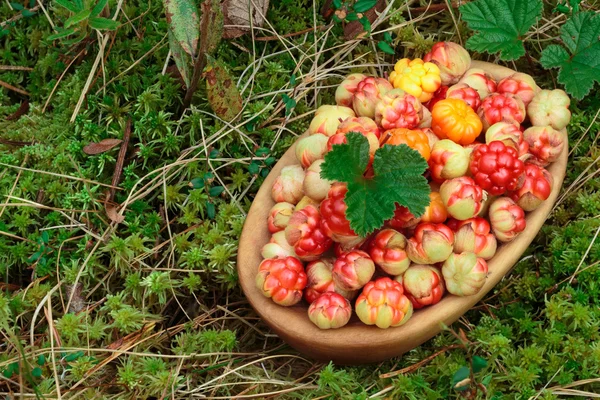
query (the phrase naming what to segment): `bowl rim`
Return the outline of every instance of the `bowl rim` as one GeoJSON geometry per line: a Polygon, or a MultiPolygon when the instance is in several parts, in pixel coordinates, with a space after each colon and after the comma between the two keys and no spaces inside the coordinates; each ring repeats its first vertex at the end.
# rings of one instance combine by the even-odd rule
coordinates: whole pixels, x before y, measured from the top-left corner
{"type": "MultiPolygon", "coordinates": [[[[261,186],[248,213],[240,239],[237,258],[237,268],[241,287],[252,307],[278,336],[305,355],[321,361],[333,361],[340,364],[361,364],[381,361],[405,353],[430,339],[442,330],[443,324],[450,325],[470,309],[481,299],[512,269],[539,231],[550,213],[559,194],[566,171],[568,156],[568,138],[559,159],[547,168],[554,178],[554,187],[548,199],[537,209],[526,214],[527,227],[514,241],[501,245],[493,258],[488,261],[489,272],[485,285],[475,296],[459,297],[448,294],[436,305],[417,310],[404,326],[384,329],[357,323],[333,330],[321,330],[310,321],[307,315],[307,306],[302,304],[290,307],[282,307],[262,295],[256,286],[255,279],[261,259],[260,250],[269,240],[271,235],[267,227],[266,220],[270,209],[275,203],[271,197],[271,186],[283,167],[298,164],[295,154],[296,141],[275,165],[261,186]]],[[[498,80],[515,73],[512,69],[480,61],[473,61],[470,68],[481,68],[498,80]]]]}

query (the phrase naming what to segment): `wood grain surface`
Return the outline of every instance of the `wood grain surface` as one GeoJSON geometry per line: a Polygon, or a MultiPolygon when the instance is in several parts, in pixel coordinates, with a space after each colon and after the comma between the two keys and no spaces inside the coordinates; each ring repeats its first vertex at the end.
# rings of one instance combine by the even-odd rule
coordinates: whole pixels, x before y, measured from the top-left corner
{"type": "MultiPolygon", "coordinates": [[[[247,217],[240,240],[237,265],[241,286],[251,305],[266,323],[285,341],[302,353],[314,359],[322,361],[332,360],[336,363],[353,365],[376,362],[400,355],[420,345],[441,331],[443,323],[449,326],[481,299],[510,271],[542,227],[560,191],[566,170],[569,146],[565,147],[559,159],[548,168],[554,179],[554,186],[550,197],[536,210],[527,214],[527,228],[513,242],[500,246],[495,256],[488,262],[489,274],[484,286],[478,294],[466,297],[447,295],[436,305],[416,311],[410,320],[403,326],[386,329],[363,325],[355,315],[347,326],[333,330],[321,330],[311,323],[307,315],[307,306],[304,302],[292,307],[282,307],[262,295],[255,285],[255,279],[261,258],[260,250],[271,239],[266,223],[269,210],[274,204],[271,195],[271,186],[283,167],[298,163],[294,153],[294,144],[274,167],[257,194],[247,217]]],[[[471,67],[483,68],[498,81],[514,72],[509,68],[473,60],[471,67]]]]}

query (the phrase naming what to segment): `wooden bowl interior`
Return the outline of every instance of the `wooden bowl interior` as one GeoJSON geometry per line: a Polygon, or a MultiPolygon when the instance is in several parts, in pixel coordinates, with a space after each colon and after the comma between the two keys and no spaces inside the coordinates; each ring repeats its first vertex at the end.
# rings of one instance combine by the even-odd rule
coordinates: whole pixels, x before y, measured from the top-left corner
{"type": "MultiPolygon", "coordinates": [[[[485,285],[478,294],[466,297],[447,295],[436,305],[416,311],[409,321],[401,327],[385,329],[363,325],[355,315],[347,326],[334,330],[321,330],[311,323],[307,315],[307,306],[304,302],[292,307],[282,307],[262,295],[255,285],[255,277],[262,258],[259,250],[271,239],[266,222],[269,210],[274,204],[271,195],[271,186],[283,167],[297,163],[293,145],[275,166],[259,190],[248,214],[240,240],[238,255],[238,266],[239,278],[242,288],[250,303],[261,317],[281,338],[301,352],[315,359],[325,361],[331,360],[341,364],[360,364],[380,361],[403,354],[421,344],[440,332],[443,323],[449,325],[471,308],[508,273],[534,238],[548,216],[559,193],[565,175],[568,152],[568,145],[564,149],[559,160],[548,168],[554,179],[554,187],[549,199],[533,212],[527,214],[527,228],[517,239],[510,243],[500,246],[494,258],[488,262],[489,274],[485,285]]],[[[471,68],[482,68],[499,80],[513,73],[510,69],[488,63],[473,61],[471,68]]]]}

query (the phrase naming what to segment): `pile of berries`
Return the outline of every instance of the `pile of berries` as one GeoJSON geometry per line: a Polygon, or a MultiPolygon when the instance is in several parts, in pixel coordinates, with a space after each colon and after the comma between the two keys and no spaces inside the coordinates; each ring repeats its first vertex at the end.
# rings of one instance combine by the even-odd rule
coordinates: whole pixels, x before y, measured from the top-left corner
{"type": "Polygon", "coordinates": [[[349,322],[353,309],[362,323],[385,328],[402,325],[411,317],[413,310],[437,304],[446,292],[458,296],[475,295],[485,285],[488,268],[486,261],[495,255],[498,245],[515,239],[526,227],[525,212],[534,210],[551,195],[553,179],[545,167],[557,160],[566,144],[566,127],[571,117],[568,96],[561,90],[539,90],[530,75],[515,73],[497,82],[482,69],[470,68],[471,60],[466,50],[453,42],[436,43],[424,59],[399,60],[387,79],[356,74],[349,75],[339,86],[335,96],[337,105],[320,106],[310,124],[309,135],[296,144],[296,154],[299,164],[284,167],[271,190],[275,203],[266,222],[273,238],[264,246],[256,283],[263,294],[282,306],[290,306],[306,300],[309,319],[321,329],[340,328],[349,322]],[[405,144],[419,152],[430,166],[426,174],[432,188],[429,205],[422,216],[417,217],[398,204],[393,217],[369,237],[361,237],[354,232],[346,216],[346,184],[324,180],[320,173],[325,154],[338,144],[347,143],[346,135],[356,131],[368,139],[371,158],[380,146],[405,144]]]}

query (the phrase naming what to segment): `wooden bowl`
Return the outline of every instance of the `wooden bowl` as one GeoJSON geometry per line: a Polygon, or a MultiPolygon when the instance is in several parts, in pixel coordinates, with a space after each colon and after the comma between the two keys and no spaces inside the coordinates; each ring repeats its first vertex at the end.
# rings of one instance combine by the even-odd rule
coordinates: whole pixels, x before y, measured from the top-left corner
{"type": "MultiPolygon", "coordinates": [[[[500,246],[495,256],[488,262],[489,272],[485,285],[475,296],[459,297],[448,294],[436,305],[417,310],[404,326],[386,329],[363,325],[355,315],[348,325],[339,329],[321,330],[310,321],[307,314],[307,306],[304,302],[292,307],[282,307],[262,295],[255,285],[255,278],[262,258],[260,253],[262,246],[270,241],[270,235],[266,223],[269,210],[274,204],[271,195],[271,186],[283,167],[297,163],[293,145],[275,166],[262,185],[249,211],[240,240],[238,255],[238,265],[239,279],[246,297],[259,315],[282,339],[304,354],[317,360],[326,361],[331,360],[340,364],[361,364],[381,361],[404,353],[420,345],[441,331],[442,323],[449,325],[471,308],[493,288],[511,269],[534,238],[546,220],[560,191],[565,174],[569,147],[565,146],[560,158],[548,168],[554,179],[554,186],[550,197],[536,210],[526,214],[527,227],[514,241],[500,246]]],[[[513,73],[511,69],[488,63],[473,61],[471,67],[482,68],[499,80],[513,73]]]]}

